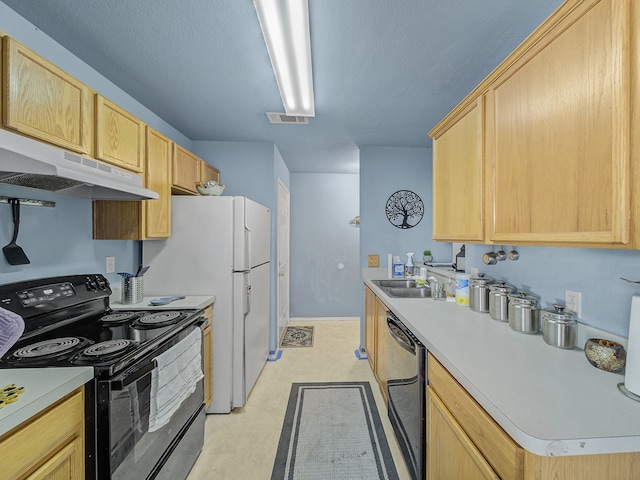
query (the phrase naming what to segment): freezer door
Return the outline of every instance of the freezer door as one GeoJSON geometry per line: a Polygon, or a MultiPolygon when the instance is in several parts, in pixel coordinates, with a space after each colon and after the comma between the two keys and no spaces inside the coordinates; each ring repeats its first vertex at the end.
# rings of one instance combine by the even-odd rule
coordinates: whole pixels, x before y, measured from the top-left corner
{"type": "Polygon", "coordinates": [[[244,271],[270,261],[270,209],[245,197],[234,197],[234,271],[244,271]]]}

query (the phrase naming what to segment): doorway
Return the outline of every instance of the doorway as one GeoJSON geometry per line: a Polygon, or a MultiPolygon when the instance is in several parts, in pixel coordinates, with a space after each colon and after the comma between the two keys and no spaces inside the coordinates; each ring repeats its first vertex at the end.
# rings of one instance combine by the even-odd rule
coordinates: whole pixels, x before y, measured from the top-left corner
{"type": "Polygon", "coordinates": [[[289,322],[289,268],[290,246],[290,192],[283,183],[278,177],[277,222],[277,227],[278,231],[277,240],[278,244],[277,251],[278,276],[277,291],[278,336],[279,341],[280,340],[289,322]]]}

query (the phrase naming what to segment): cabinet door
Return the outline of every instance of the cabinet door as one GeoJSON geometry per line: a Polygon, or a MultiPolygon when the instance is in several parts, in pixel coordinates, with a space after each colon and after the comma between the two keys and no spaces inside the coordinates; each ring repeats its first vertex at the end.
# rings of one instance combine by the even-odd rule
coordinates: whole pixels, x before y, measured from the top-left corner
{"type": "Polygon", "coordinates": [[[386,373],[387,363],[386,359],[387,353],[387,331],[386,314],[388,310],[387,306],[377,298],[376,315],[376,325],[377,329],[376,340],[376,354],[375,371],[381,391],[386,403],[387,399],[387,371],[386,373]]]}
{"type": "Polygon", "coordinates": [[[173,160],[172,167],[172,192],[175,194],[187,194],[198,195],[196,185],[200,180],[200,170],[202,161],[201,159],[179,145],[174,144],[173,160]]]}
{"type": "Polygon", "coordinates": [[[427,363],[429,386],[443,404],[475,445],[482,455],[503,480],[512,480],[521,479],[523,475],[523,459],[524,451],[493,419],[438,361],[433,355],[429,352],[427,363]]]}
{"type": "Polygon", "coordinates": [[[24,480],[44,480],[67,479],[80,479],[84,477],[83,464],[83,444],[82,439],[76,438],[71,441],[49,459],[39,468],[33,473],[27,476],[24,480]]]}
{"type": "Polygon", "coordinates": [[[427,430],[427,477],[431,479],[453,479],[478,480],[491,479],[498,480],[499,478],[484,458],[454,419],[432,389],[427,387],[427,416],[429,424],[427,430]]]}
{"type": "Polygon", "coordinates": [[[484,233],[483,210],[483,154],[484,148],[483,137],[483,96],[473,101],[462,110],[451,118],[445,118],[441,124],[430,133],[433,137],[433,240],[466,242],[473,241],[482,241],[484,233]]]}
{"type": "Polygon", "coordinates": [[[365,286],[365,348],[370,366],[375,374],[376,370],[376,340],[377,336],[376,319],[376,296],[369,288],[365,286]]]}
{"type": "Polygon", "coordinates": [[[117,105],[100,95],[96,95],[96,158],[125,169],[139,173],[143,173],[144,141],[145,126],[141,121],[117,105]]]}
{"type": "Polygon", "coordinates": [[[146,132],[146,159],[145,170],[146,188],[159,193],[159,199],[144,201],[145,215],[145,238],[149,239],[170,237],[171,231],[171,168],[172,142],[167,138],[148,126],[146,132]]]}
{"type": "Polygon", "coordinates": [[[66,397],[40,414],[12,430],[0,438],[0,468],[2,478],[65,479],[79,479],[84,477],[84,397],[82,388],[66,397]]]}
{"type": "Polygon", "coordinates": [[[169,238],[171,233],[171,141],[148,126],[146,133],[145,164],[145,187],[159,193],[159,199],[142,201],[126,201],[98,200],[93,202],[93,238],[105,240],[140,240],[169,238]]]}
{"type": "Polygon", "coordinates": [[[5,36],[3,40],[3,123],[5,127],[78,153],[87,154],[90,150],[89,130],[88,126],[89,120],[88,113],[92,95],[87,87],[12,38],[5,36]]]}
{"type": "Polygon", "coordinates": [[[489,88],[487,111],[491,139],[487,141],[491,168],[490,210],[487,216],[490,220],[489,239],[495,243],[580,244],[620,245],[629,242],[630,218],[630,70],[630,1],[614,0],[581,2],[504,72],[489,88]]]}
{"type": "Polygon", "coordinates": [[[212,181],[220,182],[220,171],[206,162],[203,161],[201,162],[200,179],[201,182],[212,181]]]}

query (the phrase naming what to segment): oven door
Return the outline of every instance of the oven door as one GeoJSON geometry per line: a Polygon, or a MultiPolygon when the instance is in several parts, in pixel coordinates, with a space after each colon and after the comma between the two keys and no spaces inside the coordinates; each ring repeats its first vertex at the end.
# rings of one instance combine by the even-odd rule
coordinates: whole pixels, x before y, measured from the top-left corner
{"type": "Polygon", "coordinates": [[[419,480],[426,478],[426,396],[425,363],[426,349],[418,340],[392,313],[387,312],[387,375],[388,415],[412,479],[419,480]]]}
{"type": "Polygon", "coordinates": [[[98,381],[97,438],[97,462],[99,478],[119,480],[139,480],[155,478],[173,451],[183,452],[184,448],[178,448],[183,438],[188,438],[187,444],[192,445],[187,453],[193,458],[180,460],[187,465],[186,475],[198,456],[204,440],[204,424],[202,412],[204,400],[203,379],[197,381],[195,390],[187,397],[165,425],[154,431],[150,426],[152,383],[152,372],[157,367],[154,357],[169,349],[200,326],[194,326],[185,330],[133,367],[115,377],[98,381]]]}

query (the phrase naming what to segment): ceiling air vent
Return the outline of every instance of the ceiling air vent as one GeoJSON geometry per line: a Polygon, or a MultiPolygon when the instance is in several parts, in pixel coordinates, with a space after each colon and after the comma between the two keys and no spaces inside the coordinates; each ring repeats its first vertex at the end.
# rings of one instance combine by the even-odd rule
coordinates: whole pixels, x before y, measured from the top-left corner
{"type": "Polygon", "coordinates": [[[271,124],[300,124],[298,125],[308,124],[308,117],[302,116],[292,116],[281,113],[267,112],[266,114],[271,124]]]}

